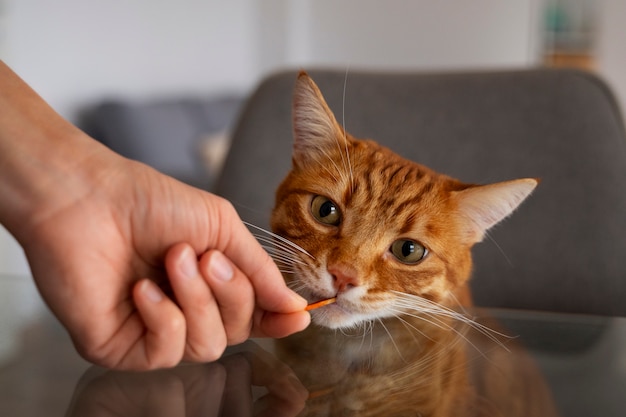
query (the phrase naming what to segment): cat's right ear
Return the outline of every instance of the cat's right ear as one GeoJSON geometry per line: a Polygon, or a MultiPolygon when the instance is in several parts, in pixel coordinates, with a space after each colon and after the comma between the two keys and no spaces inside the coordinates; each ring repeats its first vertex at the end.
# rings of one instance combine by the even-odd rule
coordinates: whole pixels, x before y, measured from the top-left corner
{"type": "Polygon", "coordinates": [[[488,230],[508,216],[531,194],[538,184],[538,179],[526,178],[479,186],[472,186],[464,190],[455,193],[453,197],[457,201],[459,213],[463,219],[463,236],[465,240],[474,243],[481,241],[488,230]]]}
{"type": "Polygon", "coordinates": [[[293,158],[295,163],[305,163],[309,161],[318,161],[327,159],[327,150],[345,145],[340,141],[345,141],[344,133],[317,86],[305,71],[301,71],[297,77],[293,98],[293,121],[294,141],[293,158]]]}

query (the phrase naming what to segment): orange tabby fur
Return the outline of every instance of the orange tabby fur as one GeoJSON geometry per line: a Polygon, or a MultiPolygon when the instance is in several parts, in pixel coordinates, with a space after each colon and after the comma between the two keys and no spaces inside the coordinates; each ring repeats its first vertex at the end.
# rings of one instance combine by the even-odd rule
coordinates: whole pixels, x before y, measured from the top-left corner
{"type": "Polygon", "coordinates": [[[347,327],[370,320],[396,315],[397,292],[411,294],[442,305],[451,306],[472,303],[467,284],[472,268],[471,247],[482,239],[486,230],[510,214],[535,188],[537,180],[524,179],[483,186],[466,184],[401,157],[373,141],[356,139],[339,125],[314,82],[303,71],[297,79],[293,104],[294,139],[293,167],[278,189],[271,221],[273,231],[303,248],[310,256],[302,255],[290,266],[295,270],[285,278],[310,301],[337,296],[337,303],[311,312],[314,322],[330,328],[347,327]],[[389,248],[398,240],[408,240],[426,248],[427,254],[417,263],[402,263],[389,248]],[[335,224],[324,224],[312,214],[312,203],[317,195],[329,200],[338,211],[339,221],[335,224]]]}

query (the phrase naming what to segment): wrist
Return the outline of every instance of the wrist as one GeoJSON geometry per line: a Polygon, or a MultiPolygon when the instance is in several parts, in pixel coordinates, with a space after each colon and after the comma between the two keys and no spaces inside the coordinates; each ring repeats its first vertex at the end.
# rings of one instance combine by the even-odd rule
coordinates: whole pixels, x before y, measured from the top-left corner
{"type": "Polygon", "coordinates": [[[0,206],[0,222],[22,243],[25,236],[40,222],[65,206],[75,203],[92,190],[94,180],[107,162],[120,157],[82,132],[59,115],[25,83],[0,61],[0,193],[3,197],[0,206]]]}

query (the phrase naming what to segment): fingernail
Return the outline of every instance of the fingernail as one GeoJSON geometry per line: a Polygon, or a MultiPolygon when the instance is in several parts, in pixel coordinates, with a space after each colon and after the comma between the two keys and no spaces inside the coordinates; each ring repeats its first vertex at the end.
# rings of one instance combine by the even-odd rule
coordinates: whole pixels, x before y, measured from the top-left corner
{"type": "Polygon", "coordinates": [[[222,281],[228,281],[232,279],[234,274],[233,268],[230,263],[223,254],[219,252],[215,252],[211,257],[210,262],[208,267],[210,276],[222,281]]]}
{"type": "Polygon", "coordinates": [[[183,253],[179,265],[179,269],[182,275],[188,278],[194,278],[198,276],[197,261],[196,255],[190,248],[186,248],[183,253]]]}
{"type": "Polygon", "coordinates": [[[146,279],[142,284],[142,290],[144,294],[148,299],[154,303],[158,303],[163,299],[163,295],[159,290],[154,283],[146,279]]]}

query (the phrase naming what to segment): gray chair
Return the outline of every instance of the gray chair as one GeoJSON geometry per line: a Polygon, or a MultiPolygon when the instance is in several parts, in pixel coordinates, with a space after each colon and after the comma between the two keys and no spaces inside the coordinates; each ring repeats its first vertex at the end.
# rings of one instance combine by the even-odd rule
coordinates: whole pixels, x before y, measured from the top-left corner
{"type": "MultiPolygon", "coordinates": [[[[491,231],[490,236],[474,248],[475,265],[472,284],[477,305],[610,315],[626,315],[626,137],[620,112],[608,87],[596,77],[580,71],[538,69],[519,71],[431,74],[349,72],[346,79],[345,71],[310,71],[311,75],[319,86],[338,119],[356,137],[375,139],[403,156],[467,182],[484,183],[522,177],[540,177],[542,182],[536,191],[513,216],[491,231]]],[[[232,147],[216,189],[218,193],[231,200],[244,219],[260,226],[267,227],[275,189],[291,165],[291,98],[296,72],[284,72],[265,80],[247,102],[234,133],[232,147]]]]}
{"type": "Polygon", "coordinates": [[[237,95],[227,95],[206,97],[182,96],[174,98],[165,98],[142,101],[132,101],[128,99],[107,100],[89,108],[85,109],[79,122],[82,129],[113,150],[129,158],[143,162],[162,172],[200,188],[210,189],[214,180],[212,173],[208,171],[202,155],[203,143],[212,135],[230,128],[241,106],[243,99],[237,95]]]}

